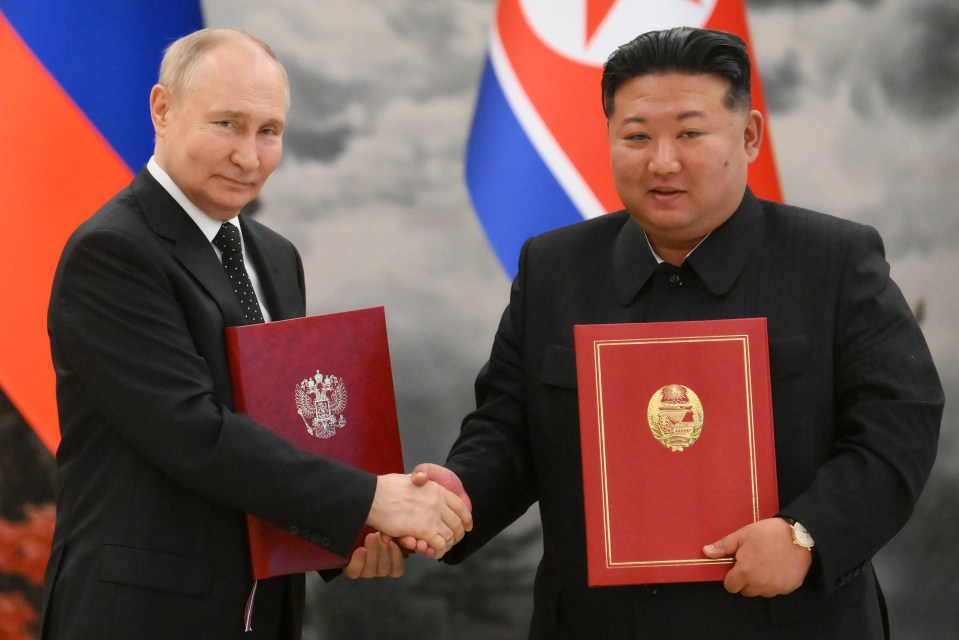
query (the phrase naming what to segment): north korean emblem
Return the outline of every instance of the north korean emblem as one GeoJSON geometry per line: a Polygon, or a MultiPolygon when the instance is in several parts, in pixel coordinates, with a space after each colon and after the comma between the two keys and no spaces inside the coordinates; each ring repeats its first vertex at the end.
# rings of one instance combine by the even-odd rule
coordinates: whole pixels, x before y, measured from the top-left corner
{"type": "Polygon", "coordinates": [[[342,415],[347,403],[347,390],[343,379],[333,375],[326,376],[317,371],[315,376],[305,379],[295,387],[295,396],[297,411],[303,420],[309,433],[318,438],[328,438],[334,436],[337,428],[345,428],[347,419],[342,415]]]}
{"type": "Polygon", "coordinates": [[[654,437],[665,447],[675,451],[681,451],[695,443],[701,433],[704,420],[703,408],[699,398],[691,389],[679,384],[670,384],[655,392],[649,402],[647,415],[649,427],[654,437]]]}

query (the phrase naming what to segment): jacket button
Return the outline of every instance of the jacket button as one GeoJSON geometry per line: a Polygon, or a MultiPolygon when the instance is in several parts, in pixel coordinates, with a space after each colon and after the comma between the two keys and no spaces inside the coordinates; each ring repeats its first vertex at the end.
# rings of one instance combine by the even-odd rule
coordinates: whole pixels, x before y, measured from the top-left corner
{"type": "Polygon", "coordinates": [[[674,288],[680,288],[683,284],[683,280],[681,276],[676,273],[669,278],[669,282],[670,286],[674,288]]]}
{"type": "Polygon", "coordinates": [[[332,543],[332,540],[328,537],[324,537],[320,540],[320,544],[325,547],[330,547],[332,543]]]}

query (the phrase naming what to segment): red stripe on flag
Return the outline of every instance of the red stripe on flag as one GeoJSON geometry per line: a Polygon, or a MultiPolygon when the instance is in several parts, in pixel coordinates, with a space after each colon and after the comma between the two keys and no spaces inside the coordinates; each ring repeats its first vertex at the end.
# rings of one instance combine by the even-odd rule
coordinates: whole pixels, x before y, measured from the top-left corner
{"type": "Polygon", "coordinates": [[[498,29],[516,76],[545,124],[607,212],[621,209],[622,205],[614,188],[610,168],[605,118],[601,109],[600,88],[601,70],[560,56],[542,42],[528,25],[518,0],[501,0],[497,20],[498,29]]]}
{"type": "Polygon", "coordinates": [[[586,7],[587,15],[585,41],[588,44],[592,39],[596,32],[605,20],[611,9],[617,0],[587,0],[586,7]]]}
{"type": "Polygon", "coordinates": [[[58,446],[59,434],[55,400],[55,381],[46,329],[46,311],[56,264],[63,246],[71,231],[133,177],[127,167],[29,50],[4,16],[0,14],[0,128],[5,133],[7,146],[0,156],[0,191],[3,195],[4,230],[0,235],[0,316],[4,325],[0,335],[0,386],[51,452],[58,446]]]}
{"type": "Polygon", "coordinates": [[[773,144],[757,60],[753,49],[749,32],[746,9],[742,0],[719,0],[706,27],[737,34],[746,41],[749,49],[752,68],[752,89],[753,109],[762,112],[765,122],[765,133],[759,155],[749,168],[749,186],[758,198],[782,201],[782,192],[774,155],[773,144]]]}

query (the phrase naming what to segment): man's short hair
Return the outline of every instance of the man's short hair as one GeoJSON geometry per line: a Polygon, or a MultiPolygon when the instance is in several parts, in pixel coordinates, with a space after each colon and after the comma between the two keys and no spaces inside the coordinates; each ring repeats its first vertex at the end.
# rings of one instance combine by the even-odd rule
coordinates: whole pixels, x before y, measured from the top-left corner
{"type": "Polygon", "coordinates": [[[270,46],[258,38],[241,30],[225,28],[207,28],[193,32],[171,43],[166,49],[160,66],[158,82],[169,90],[174,100],[180,99],[192,86],[197,65],[203,54],[220,44],[232,40],[246,40],[259,46],[277,65],[281,72],[286,88],[288,106],[290,101],[290,89],[289,80],[285,69],[270,46]]]}
{"type": "Polygon", "coordinates": [[[710,74],[726,80],[730,86],[723,105],[730,110],[748,110],[751,106],[750,62],[746,44],[740,37],[726,32],[688,27],[678,27],[670,29],[648,32],[617,48],[610,56],[604,66],[602,80],[602,96],[604,112],[608,118],[613,112],[615,95],[621,84],[634,77],[653,74],[679,73],[691,75],[710,74]]]}

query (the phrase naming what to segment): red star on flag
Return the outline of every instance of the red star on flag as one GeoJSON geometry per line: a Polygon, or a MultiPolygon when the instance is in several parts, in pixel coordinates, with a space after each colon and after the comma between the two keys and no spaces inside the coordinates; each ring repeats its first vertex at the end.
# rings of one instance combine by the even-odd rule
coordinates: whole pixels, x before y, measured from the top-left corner
{"type": "Polygon", "coordinates": [[[587,0],[586,7],[586,26],[585,41],[587,46],[598,29],[602,24],[617,0],[587,0]]]}

